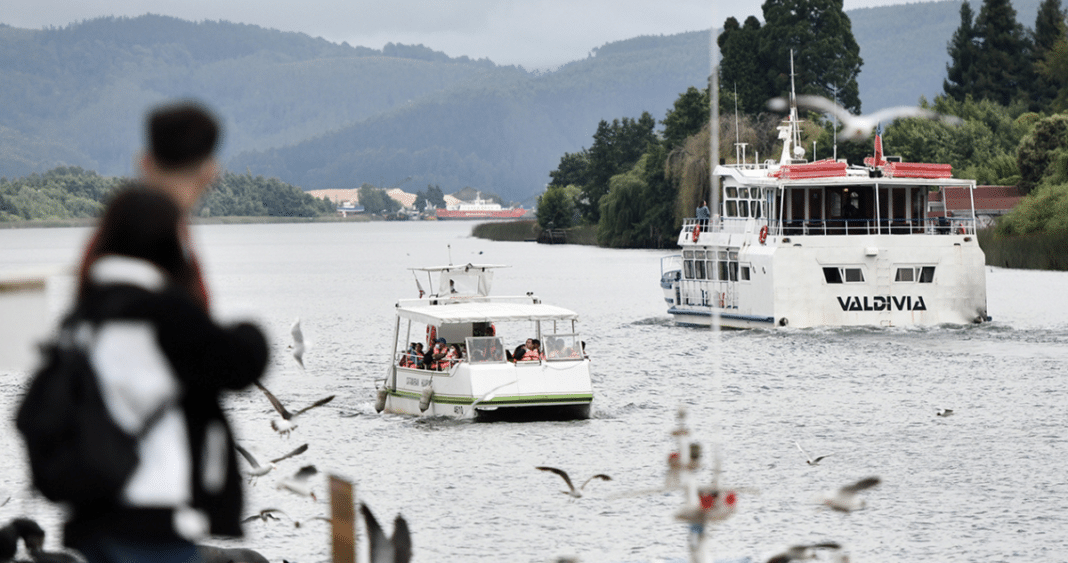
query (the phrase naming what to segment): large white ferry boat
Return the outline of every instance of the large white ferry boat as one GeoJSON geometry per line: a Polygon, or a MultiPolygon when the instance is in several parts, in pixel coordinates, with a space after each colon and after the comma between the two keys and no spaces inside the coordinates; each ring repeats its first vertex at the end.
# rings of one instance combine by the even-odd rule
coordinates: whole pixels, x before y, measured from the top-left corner
{"type": "Polygon", "coordinates": [[[987,320],[985,257],[977,240],[973,180],[952,179],[950,165],[910,163],[882,155],[880,136],[876,136],[875,154],[858,167],[833,159],[810,162],[803,159],[796,105],[778,129],[784,147],[779,161],[748,163],[715,166],[713,173],[722,182],[721,203],[709,219],[685,219],[677,240],[683,252],[661,259],[661,283],[668,309],[678,325],[710,325],[716,312],[723,327],[895,326],[981,323],[987,320]],[[953,216],[927,209],[931,190],[967,192],[971,212],[953,216]]]}
{"type": "Polygon", "coordinates": [[[394,413],[481,419],[559,420],[588,418],[593,397],[589,362],[576,327],[578,315],[569,309],[546,304],[530,292],[524,296],[490,296],[493,270],[503,266],[464,264],[414,269],[421,298],[402,299],[397,302],[392,360],[383,379],[377,382],[376,410],[394,413]],[[440,338],[448,348],[455,344],[462,352],[456,357],[427,363],[407,351],[412,344],[421,343],[424,351],[431,349],[440,338]],[[512,350],[530,339],[540,341],[540,353],[514,358],[512,350]],[[424,282],[430,293],[423,292],[424,282]]]}

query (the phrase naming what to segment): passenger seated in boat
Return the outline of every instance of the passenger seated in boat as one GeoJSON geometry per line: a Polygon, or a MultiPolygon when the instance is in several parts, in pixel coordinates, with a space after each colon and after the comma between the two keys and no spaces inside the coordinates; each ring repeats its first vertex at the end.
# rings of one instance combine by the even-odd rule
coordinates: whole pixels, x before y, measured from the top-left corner
{"type": "Polygon", "coordinates": [[[399,364],[400,367],[414,367],[415,365],[414,358],[416,342],[412,342],[407,349],[401,356],[399,364]]]}
{"type": "Polygon", "coordinates": [[[564,350],[563,339],[551,337],[547,341],[547,357],[550,359],[557,359],[562,357],[566,357],[564,350]]]}
{"type": "Polygon", "coordinates": [[[439,371],[447,367],[447,362],[443,361],[447,353],[446,344],[446,340],[442,337],[438,337],[435,341],[434,345],[424,356],[424,365],[425,369],[437,370],[439,371]]]}
{"type": "Polygon", "coordinates": [[[458,344],[450,344],[442,362],[443,366],[442,369],[449,369],[454,366],[462,360],[463,354],[458,344]]]}
{"type": "Polygon", "coordinates": [[[410,356],[409,363],[409,367],[418,369],[422,369],[423,367],[424,345],[420,342],[414,343],[414,348],[410,356]]]}
{"type": "Polygon", "coordinates": [[[530,339],[531,347],[525,351],[520,361],[537,361],[544,358],[544,354],[541,353],[540,348],[540,341],[536,339],[530,339]]]}
{"type": "Polygon", "coordinates": [[[526,343],[518,346],[512,354],[510,361],[522,361],[527,351],[532,347],[533,339],[527,338],[526,343]]]}

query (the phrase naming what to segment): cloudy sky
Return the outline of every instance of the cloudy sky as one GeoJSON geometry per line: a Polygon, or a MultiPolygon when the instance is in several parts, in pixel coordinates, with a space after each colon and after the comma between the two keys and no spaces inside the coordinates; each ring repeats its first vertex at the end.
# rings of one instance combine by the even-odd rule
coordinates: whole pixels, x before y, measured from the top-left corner
{"type": "MultiPolygon", "coordinates": [[[[290,0],[0,0],[0,23],[22,28],[60,27],[83,20],[104,16],[136,16],[148,13],[167,15],[194,21],[221,20],[305,33],[335,42],[378,48],[389,42],[424,45],[454,57],[488,58],[499,64],[517,64],[529,69],[550,67],[586,57],[590,50],[606,43],[643,35],[671,34],[708,29],[732,15],[741,20],[752,14],[762,18],[761,0],[732,0],[730,9],[710,0],[290,0]]],[[[900,3],[904,0],[845,0],[845,10],[900,3]]]]}

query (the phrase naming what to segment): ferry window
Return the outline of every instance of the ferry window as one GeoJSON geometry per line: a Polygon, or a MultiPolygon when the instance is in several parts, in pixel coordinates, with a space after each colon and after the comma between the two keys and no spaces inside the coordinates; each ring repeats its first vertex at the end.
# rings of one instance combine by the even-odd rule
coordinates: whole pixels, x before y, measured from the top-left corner
{"type": "Polygon", "coordinates": [[[719,250],[718,252],[720,261],[725,261],[728,259],[728,255],[726,250],[719,250]]]}
{"type": "Polygon", "coordinates": [[[727,198],[736,198],[738,197],[737,192],[737,188],[735,187],[727,187],[726,190],[726,194],[727,198]]]}
{"type": "Polygon", "coordinates": [[[467,337],[466,342],[468,353],[465,358],[473,364],[488,363],[501,363],[505,362],[505,349],[500,337],[467,337]]]}
{"type": "Polygon", "coordinates": [[[830,213],[830,217],[835,218],[840,218],[842,215],[842,194],[838,192],[829,192],[830,213]]]}
{"type": "Polygon", "coordinates": [[[935,270],[935,266],[926,266],[921,268],[919,279],[919,283],[933,283],[933,279],[935,270]]]}
{"type": "Polygon", "coordinates": [[[552,334],[544,336],[544,352],[547,360],[577,360],[582,359],[581,341],[578,334],[552,334]]]}
{"type": "Polygon", "coordinates": [[[693,255],[694,258],[698,260],[704,260],[705,258],[705,252],[703,251],[695,251],[693,255]]]}
{"type": "Polygon", "coordinates": [[[740,279],[743,281],[750,281],[750,266],[746,265],[740,266],[740,279]]]}
{"type": "Polygon", "coordinates": [[[823,271],[826,283],[831,284],[839,284],[843,283],[840,269],[836,267],[824,267],[823,271]]]}
{"type": "Polygon", "coordinates": [[[739,188],[739,193],[738,197],[742,199],[748,199],[749,197],[749,192],[748,188],[739,188]]]}
{"type": "Polygon", "coordinates": [[[914,276],[915,272],[914,268],[908,267],[910,268],[898,268],[896,272],[895,278],[894,282],[912,282],[916,280],[914,276]]]}
{"type": "Polygon", "coordinates": [[[737,261],[738,259],[738,252],[735,250],[729,252],[729,260],[732,261],[737,261]]]}
{"type": "Polygon", "coordinates": [[[737,201],[729,200],[725,202],[726,204],[726,215],[729,217],[734,217],[738,216],[737,207],[737,201]]]}
{"type": "Polygon", "coordinates": [[[693,279],[693,260],[684,260],[683,267],[684,265],[684,277],[688,279],[693,279]]]}
{"type": "Polygon", "coordinates": [[[695,266],[695,279],[705,279],[705,261],[701,260],[697,260],[694,264],[695,266]]]}
{"type": "Polygon", "coordinates": [[[716,275],[716,266],[714,261],[707,261],[706,264],[706,270],[707,278],[710,280],[718,279],[716,275]]]}
{"type": "Polygon", "coordinates": [[[729,280],[728,266],[728,262],[724,261],[719,261],[719,273],[718,280],[729,280]]]}
{"type": "Polygon", "coordinates": [[[694,256],[694,251],[690,250],[684,250],[683,255],[684,259],[692,259],[694,256]]]}
{"type": "Polygon", "coordinates": [[[739,266],[737,262],[729,262],[729,269],[730,281],[738,281],[738,266],[739,266]]]}
{"type": "Polygon", "coordinates": [[[845,282],[864,282],[864,278],[862,269],[857,268],[845,268],[845,282]]]}
{"type": "MultiPolygon", "coordinates": [[[[741,201],[739,207],[739,217],[749,217],[749,206],[747,201],[741,201]]],[[[734,203],[733,201],[728,203],[734,203]]]]}

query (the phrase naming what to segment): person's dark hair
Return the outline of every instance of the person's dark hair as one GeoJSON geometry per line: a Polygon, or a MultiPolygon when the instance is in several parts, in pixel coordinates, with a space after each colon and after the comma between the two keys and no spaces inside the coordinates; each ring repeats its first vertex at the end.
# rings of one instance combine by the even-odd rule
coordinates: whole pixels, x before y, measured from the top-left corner
{"type": "Polygon", "coordinates": [[[100,222],[98,230],[96,256],[117,255],[142,259],[155,265],[166,272],[179,286],[190,288],[195,282],[195,274],[185,256],[179,234],[182,212],[173,199],[160,192],[137,186],[128,186],[119,192],[109,204],[100,222]]]}
{"type": "Polygon", "coordinates": [[[160,166],[169,169],[177,169],[199,164],[211,157],[218,143],[220,135],[220,127],[216,118],[204,106],[191,102],[183,102],[159,107],[152,111],[148,120],[148,145],[150,153],[160,166]]]}

